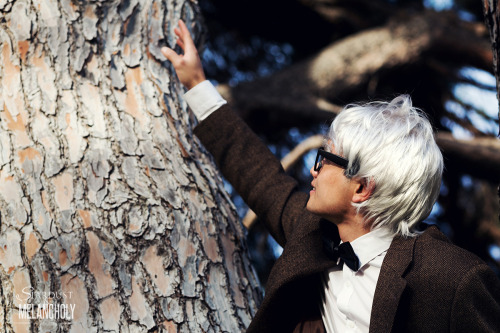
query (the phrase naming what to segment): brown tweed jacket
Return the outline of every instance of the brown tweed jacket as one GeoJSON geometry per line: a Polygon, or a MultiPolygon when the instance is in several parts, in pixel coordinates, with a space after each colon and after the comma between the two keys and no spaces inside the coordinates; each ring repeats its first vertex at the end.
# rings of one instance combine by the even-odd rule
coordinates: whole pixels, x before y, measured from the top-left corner
{"type": "MultiPolygon", "coordinates": [[[[279,162],[251,130],[225,105],[205,120],[195,129],[195,133],[211,153],[222,172],[246,202],[266,225],[275,239],[284,247],[283,253],[274,265],[267,283],[265,297],[247,332],[324,332],[320,314],[321,273],[335,264],[324,255],[322,238],[338,239],[338,233],[334,225],[313,215],[306,210],[308,195],[297,190],[297,182],[284,173],[279,162]]],[[[489,267],[473,254],[451,244],[436,227],[429,227],[423,234],[414,238],[395,238],[386,255],[376,288],[371,315],[370,332],[500,332],[500,281],[489,267]]]]}

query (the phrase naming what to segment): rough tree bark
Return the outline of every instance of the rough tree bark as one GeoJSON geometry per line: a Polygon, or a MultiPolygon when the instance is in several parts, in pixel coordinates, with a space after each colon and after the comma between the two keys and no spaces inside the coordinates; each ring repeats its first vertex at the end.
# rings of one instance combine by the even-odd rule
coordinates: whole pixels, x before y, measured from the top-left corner
{"type": "Polygon", "coordinates": [[[156,331],[181,332],[238,332],[247,326],[261,298],[260,287],[248,259],[244,241],[244,231],[213,164],[192,133],[194,122],[181,98],[182,89],[159,50],[160,43],[174,44],[173,29],[181,16],[199,39],[200,19],[196,2],[186,0],[142,1],[2,0],[0,4],[0,204],[0,332],[133,332],[156,331]]]}

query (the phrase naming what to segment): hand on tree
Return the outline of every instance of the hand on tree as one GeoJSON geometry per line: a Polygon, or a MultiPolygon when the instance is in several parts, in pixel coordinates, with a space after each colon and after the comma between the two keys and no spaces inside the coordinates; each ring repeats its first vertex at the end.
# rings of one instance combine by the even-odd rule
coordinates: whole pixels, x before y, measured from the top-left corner
{"type": "Polygon", "coordinates": [[[181,48],[185,54],[177,54],[175,51],[168,47],[162,47],[161,51],[166,58],[171,62],[181,83],[189,90],[206,79],[198,53],[187,27],[183,21],[179,19],[179,28],[175,28],[174,31],[178,38],[176,42],[181,48]]]}

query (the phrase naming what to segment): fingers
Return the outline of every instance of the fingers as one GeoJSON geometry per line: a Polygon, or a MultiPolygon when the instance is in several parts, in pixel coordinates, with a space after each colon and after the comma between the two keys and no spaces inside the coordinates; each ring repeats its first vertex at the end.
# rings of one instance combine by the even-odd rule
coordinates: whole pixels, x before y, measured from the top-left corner
{"type": "MultiPolygon", "coordinates": [[[[197,51],[188,29],[184,22],[181,20],[179,20],[179,27],[174,28],[174,32],[177,37],[176,43],[186,54],[186,51],[191,52],[195,54],[197,51]]],[[[177,54],[175,51],[168,47],[164,47],[160,50],[168,60],[172,63],[182,60],[182,55],[177,54]]]]}
{"type": "MultiPolygon", "coordinates": [[[[177,37],[176,44],[185,52],[185,45],[184,40],[186,39],[193,43],[189,32],[186,26],[182,20],[179,20],[179,28],[174,28],[174,32],[177,37]]],[[[166,58],[172,63],[176,62],[181,60],[181,55],[177,54],[175,51],[170,48],[165,46],[161,48],[161,51],[166,58]]]]}
{"type": "Polygon", "coordinates": [[[183,51],[186,51],[186,47],[188,51],[188,52],[192,52],[196,51],[196,48],[192,39],[189,31],[187,27],[183,21],[179,19],[179,28],[174,28],[174,32],[177,37],[176,42],[176,44],[180,46],[183,51]]]}
{"type": "Polygon", "coordinates": [[[184,43],[183,38],[179,29],[175,28],[174,31],[177,36],[176,43],[176,44],[180,46],[183,51],[185,51],[185,47],[184,43]]]}
{"type": "Polygon", "coordinates": [[[182,48],[186,51],[193,51],[197,50],[192,39],[189,31],[187,27],[183,21],[179,19],[179,26],[180,32],[178,36],[179,36],[179,40],[181,40],[185,48],[182,48]]]}
{"type": "Polygon", "coordinates": [[[173,50],[172,49],[165,46],[161,48],[161,51],[166,58],[173,64],[178,62],[179,61],[181,57],[173,50]]]}
{"type": "Polygon", "coordinates": [[[174,32],[177,37],[177,38],[182,39],[182,35],[180,30],[178,28],[174,28],[174,32]]]}
{"type": "Polygon", "coordinates": [[[172,49],[165,46],[160,49],[162,53],[173,66],[180,81],[186,88],[190,89],[206,79],[204,73],[202,65],[196,47],[186,26],[181,19],[179,22],[179,27],[174,29],[174,32],[177,37],[176,44],[184,51],[179,54],[172,49]]]}
{"type": "Polygon", "coordinates": [[[182,40],[181,39],[177,39],[176,44],[180,46],[182,50],[185,50],[185,46],[182,40]]]}

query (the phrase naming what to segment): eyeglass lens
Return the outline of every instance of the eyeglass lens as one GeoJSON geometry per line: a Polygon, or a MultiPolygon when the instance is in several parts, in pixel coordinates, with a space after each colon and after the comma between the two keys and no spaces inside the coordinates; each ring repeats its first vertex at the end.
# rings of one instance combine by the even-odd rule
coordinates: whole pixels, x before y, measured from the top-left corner
{"type": "Polygon", "coordinates": [[[318,151],[315,162],[314,167],[314,171],[318,171],[322,168],[323,164],[323,161],[324,157],[322,156],[321,155],[319,151],[318,151]]]}

